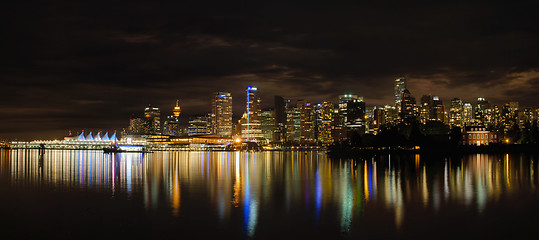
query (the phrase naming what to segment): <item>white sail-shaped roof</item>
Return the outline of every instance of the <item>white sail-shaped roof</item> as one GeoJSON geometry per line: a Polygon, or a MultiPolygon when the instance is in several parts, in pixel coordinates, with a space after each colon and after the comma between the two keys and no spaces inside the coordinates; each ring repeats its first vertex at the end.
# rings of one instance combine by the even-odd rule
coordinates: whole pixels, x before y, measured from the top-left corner
{"type": "Polygon", "coordinates": [[[80,141],[85,140],[84,131],[82,131],[82,133],[78,136],[79,137],[76,139],[80,141]]]}
{"type": "Polygon", "coordinates": [[[93,141],[94,139],[92,135],[92,132],[91,132],[86,136],[86,140],[90,140],[93,141]]]}
{"type": "Polygon", "coordinates": [[[102,140],[107,140],[107,141],[111,139],[108,137],[108,132],[106,132],[102,138],[102,140]]]}

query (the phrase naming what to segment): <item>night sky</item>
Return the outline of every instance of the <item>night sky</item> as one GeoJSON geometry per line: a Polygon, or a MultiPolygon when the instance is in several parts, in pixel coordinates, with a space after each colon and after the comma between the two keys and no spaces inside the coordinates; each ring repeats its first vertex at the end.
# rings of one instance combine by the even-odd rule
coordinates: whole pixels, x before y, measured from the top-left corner
{"type": "Polygon", "coordinates": [[[141,113],[148,103],[159,107],[163,116],[170,114],[177,97],[183,110],[182,117],[210,112],[212,91],[227,91],[232,92],[235,116],[240,116],[245,109],[245,89],[248,84],[258,87],[265,108],[273,105],[273,95],[319,102],[325,100],[335,101],[340,93],[353,93],[363,96],[368,106],[392,104],[394,78],[406,75],[410,91],[419,99],[424,94],[438,95],[447,105],[454,96],[470,102],[481,96],[496,104],[519,100],[521,106],[537,106],[539,98],[539,9],[533,0],[498,4],[487,1],[471,3],[467,1],[429,1],[410,3],[351,4],[339,3],[295,3],[273,1],[263,4],[198,1],[170,4],[129,1],[79,4],[64,2],[49,3],[16,1],[18,3],[2,3],[1,12],[2,19],[0,89],[0,139],[60,139],[69,130],[118,131],[128,126],[131,113],[141,113]]]}

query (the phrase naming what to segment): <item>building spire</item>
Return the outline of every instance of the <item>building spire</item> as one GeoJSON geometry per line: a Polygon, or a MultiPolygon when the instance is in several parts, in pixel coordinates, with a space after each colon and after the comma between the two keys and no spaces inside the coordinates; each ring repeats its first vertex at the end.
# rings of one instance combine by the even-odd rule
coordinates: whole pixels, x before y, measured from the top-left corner
{"type": "Polygon", "coordinates": [[[180,116],[179,115],[181,114],[181,109],[179,105],[179,99],[177,99],[176,104],[176,105],[173,109],[173,114],[176,118],[180,116]]]}

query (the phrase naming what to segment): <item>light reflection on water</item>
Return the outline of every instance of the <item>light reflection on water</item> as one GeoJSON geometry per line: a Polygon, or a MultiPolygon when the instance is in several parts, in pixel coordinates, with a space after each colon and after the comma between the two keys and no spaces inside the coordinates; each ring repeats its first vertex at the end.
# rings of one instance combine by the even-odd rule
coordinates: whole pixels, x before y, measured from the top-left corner
{"type": "Polygon", "coordinates": [[[381,156],[365,160],[330,161],[322,152],[188,152],[184,151],[170,152],[105,154],[101,151],[73,150],[46,150],[43,154],[37,150],[1,150],[0,173],[12,187],[33,186],[49,186],[67,190],[78,189],[102,192],[112,196],[125,195],[129,198],[141,196],[144,208],[149,212],[165,209],[176,218],[190,218],[191,211],[184,214],[183,209],[201,207],[212,210],[223,225],[238,221],[245,235],[255,237],[258,230],[269,226],[260,226],[260,222],[266,219],[294,224],[296,219],[311,219],[312,228],[316,229],[323,222],[335,224],[341,232],[350,232],[354,229],[369,210],[382,205],[389,213],[392,222],[385,222],[397,231],[405,225],[407,219],[413,218],[418,206],[435,214],[450,206],[470,209],[481,215],[489,206],[502,198],[511,199],[523,194],[536,193],[538,166],[536,156],[479,154],[466,156],[461,159],[442,158],[430,159],[419,155],[407,156],[381,156]]]}

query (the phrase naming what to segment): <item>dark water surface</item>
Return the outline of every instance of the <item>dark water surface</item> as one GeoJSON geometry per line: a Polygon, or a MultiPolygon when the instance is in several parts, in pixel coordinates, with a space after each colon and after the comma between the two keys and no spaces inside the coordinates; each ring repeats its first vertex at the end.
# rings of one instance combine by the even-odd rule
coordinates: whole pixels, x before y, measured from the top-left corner
{"type": "Polygon", "coordinates": [[[539,215],[539,155],[501,155],[481,154],[450,158],[415,155],[408,156],[388,155],[362,160],[330,161],[323,152],[170,152],[105,154],[101,151],[53,150],[0,150],[0,236],[5,239],[20,238],[96,238],[109,239],[113,238],[236,239],[476,239],[538,239],[539,215]]]}

